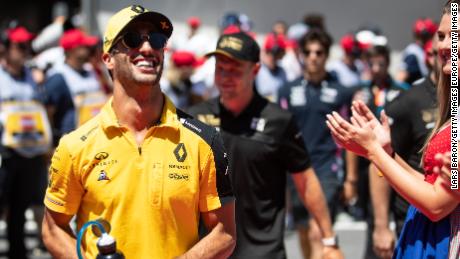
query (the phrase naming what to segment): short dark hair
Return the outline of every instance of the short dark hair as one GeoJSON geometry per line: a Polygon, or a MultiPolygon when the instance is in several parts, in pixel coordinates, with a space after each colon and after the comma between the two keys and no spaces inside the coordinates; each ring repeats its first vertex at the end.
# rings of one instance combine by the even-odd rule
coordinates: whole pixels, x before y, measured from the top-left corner
{"type": "Polygon", "coordinates": [[[388,65],[389,63],[390,65],[390,49],[386,46],[380,45],[376,45],[374,46],[373,46],[369,49],[368,49],[367,53],[369,57],[370,58],[378,56],[383,56],[388,65]]]}
{"type": "Polygon", "coordinates": [[[301,38],[299,42],[302,51],[305,52],[305,49],[306,45],[312,42],[319,42],[321,46],[322,45],[325,50],[326,54],[329,55],[329,51],[332,44],[332,39],[330,35],[326,32],[322,30],[318,29],[312,29],[301,38]]]}

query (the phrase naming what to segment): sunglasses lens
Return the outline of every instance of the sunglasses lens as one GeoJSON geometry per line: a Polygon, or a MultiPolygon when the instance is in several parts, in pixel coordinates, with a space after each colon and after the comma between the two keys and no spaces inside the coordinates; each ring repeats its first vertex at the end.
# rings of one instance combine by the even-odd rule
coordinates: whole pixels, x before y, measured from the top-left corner
{"type": "Polygon", "coordinates": [[[127,32],[123,37],[123,42],[127,47],[132,48],[136,48],[140,46],[142,42],[142,38],[140,34],[132,32],[127,32]]]}
{"type": "Polygon", "coordinates": [[[160,33],[150,33],[149,36],[149,42],[152,48],[157,49],[161,49],[165,47],[167,40],[166,36],[160,33]]]}
{"type": "Polygon", "coordinates": [[[127,47],[132,48],[137,48],[141,46],[144,41],[144,40],[148,40],[149,43],[153,49],[161,49],[165,47],[167,40],[166,36],[160,33],[150,33],[147,35],[142,35],[136,32],[128,32],[122,37],[123,42],[127,47]]]}
{"type": "Polygon", "coordinates": [[[311,54],[315,54],[315,55],[320,57],[324,55],[324,52],[322,51],[315,51],[305,50],[304,53],[307,57],[308,56],[311,54]]]}

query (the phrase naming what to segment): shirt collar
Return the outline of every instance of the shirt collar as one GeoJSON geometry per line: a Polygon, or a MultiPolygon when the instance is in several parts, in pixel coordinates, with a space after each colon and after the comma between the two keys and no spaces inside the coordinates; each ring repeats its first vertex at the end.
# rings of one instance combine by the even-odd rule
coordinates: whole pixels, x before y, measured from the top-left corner
{"type": "Polygon", "coordinates": [[[257,91],[254,91],[253,97],[247,106],[239,115],[235,116],[228,110],[225,107],[219,100],[219,98],[217,98],[217,102],[213,108],[220,111],[220,114],[224,116],[229,118],[238,119],[243,118],[248,116],[251,117],[259,110],[260,110],[260,107],[265,105],[268,101],[267,101],[262,97],[260,95],[257,91]]]}
{"type": "MultiPolygon", "coordinates": [[[[164,94],[164,103],[162,113],[159,122],[153,126],[158,127],[165,127],[173,129],[178,131],[180,126],[180,122],[177,115],[175,106],[168,97],[164,94]]],[[[113,109],[112,105],[113,101],[113,97],[111,97],[107,103],[103,107],[100,114],[100,122],[102,127],[105,131],[112,127],[117,128],[125,128],[120,123],[113,109]]]]}

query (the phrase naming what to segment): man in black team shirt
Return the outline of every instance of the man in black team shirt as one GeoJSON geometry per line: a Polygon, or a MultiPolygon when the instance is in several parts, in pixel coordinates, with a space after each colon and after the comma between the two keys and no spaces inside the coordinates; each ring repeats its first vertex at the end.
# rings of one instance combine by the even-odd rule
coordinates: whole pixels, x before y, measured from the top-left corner
{"type": "MultiPolygon", "coordinates": [[[[421,80],[416,81],[410,89],[399,96],[385,107],[385,111],[390,118],[391,126],[391,134],[393,150],[412,167],[417,169],[422,173],[420,166],[421,156],[421,150],[428,136],[435,124],[437,114],[436,109],[437,98],[436,95],[435,82],[437,82],[439,72],[436,68],[437,64],[436,59],[437,54],[436,39],[431,43],[427,43],[425,48],[426,64],[429,70],[429,75],[421,80]]],[[[395,236],[389,228],[389,212],[391,212],[396,223],[396,231],[398,235],[401,231],[409,204],[400,196],[396,192],[392,191],[384,178],[380,177],[376,174],[369,174],[370,180],[370,185],[374,215],[373,247],[376,255],[382,258],[390,258],[394,250],[395,236]]]]}
{"type": "Polygon", "coordinates": [[[236,199],[237,244],[232,258],[270,259],[285,258],[284,239],[285,196],[286,186],[285,172],[292,173],[293,180],[307,208],[318,222],[326,245],[324,251],[326,258],[344,258],[337,246],[337,242],[332,228],[328,210],[320,185],[313,169],[300,132],[291,114],[270,103],[254,91],[254,80],[260,67],[259,60],[260,49],[254,39],[244,33],[222,35],[218,41],[216,50],[208,55],[216,58],[215,80],[220,96],[192,108],[188,111],[199,119],[218,128],[222,134],[226,148],[229,152],[232,182],[236,199]]]}

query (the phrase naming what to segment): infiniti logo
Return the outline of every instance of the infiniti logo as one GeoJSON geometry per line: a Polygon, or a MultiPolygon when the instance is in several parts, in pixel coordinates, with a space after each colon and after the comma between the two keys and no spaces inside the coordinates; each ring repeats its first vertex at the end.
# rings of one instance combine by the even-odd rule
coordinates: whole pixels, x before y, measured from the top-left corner
{"type": "Polygon", "coordinates": [[[97,153],[94,157],[94,159],[99,160],[103,160],[105,159],[110,155],[106,152],[101,152],[97,153]]]}

